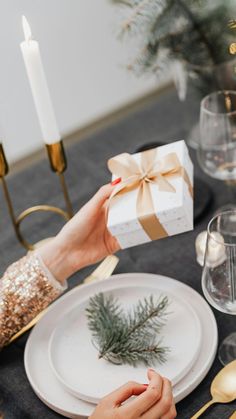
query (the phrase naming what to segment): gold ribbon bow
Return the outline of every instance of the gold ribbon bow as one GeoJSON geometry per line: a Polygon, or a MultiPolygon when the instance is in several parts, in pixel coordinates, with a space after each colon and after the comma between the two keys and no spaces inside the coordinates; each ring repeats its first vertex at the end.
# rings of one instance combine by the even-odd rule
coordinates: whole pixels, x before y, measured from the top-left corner
{"type": "Polygon", "coordinates": [[[176,193],[176,191],[169,181],[172,177],[182,176],[187,183],[191,197],[193,194],[192,187],[187,173],[180,163],[176,153],[170,153],[158,160],[156,159],[157,149],[153,149],[145,151],[141,155],[141,163],[139,166],[130,154],[124,153],[112,158],[108,162],[108,167],[111,172],[123,180],[116,186],[110,198],[110,202],[115,195],[122,193],[126,193],[134,189],[138,189],[137,201],[136,203],[137,217],[143,229],[151,240],[162,238],[168,236],[168,234],[156,215],[152,198],[150,184],[156,184],[160,191],[176,193]]]}

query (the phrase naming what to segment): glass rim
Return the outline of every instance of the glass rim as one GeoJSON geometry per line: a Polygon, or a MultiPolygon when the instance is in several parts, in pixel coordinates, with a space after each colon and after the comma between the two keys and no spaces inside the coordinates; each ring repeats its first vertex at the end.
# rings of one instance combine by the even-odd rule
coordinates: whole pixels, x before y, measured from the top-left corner
{"type": "Polygon", "coordinates": [[[210,93],[201,100],[200,107],[201,111],[203,111],[211,115],[232,115],[236,114],[236,108],[234,111],[226,112],[214,112],[209,110],[205,107],[204,103],[210,96],[215,95],[219,95],[224,93],[234,95],[236,96],[236,90],[219,90],[210,93]]]}
{"type": "Polygon", "coordinates": [[[221,242],[215,238],[212,234],[213,232],[210,231],[210,229],[214,221],[220,216],[232,213],[236,215],[236,209],[234,210],[226,210],[221,212],[217,214],[213,217],[212,217],[207,226],[207,236],[209,237],[215,242],[221,245],[233,247],[236,247],[236,243],[228,243],[224,241],[224,243],[221,242]]]}

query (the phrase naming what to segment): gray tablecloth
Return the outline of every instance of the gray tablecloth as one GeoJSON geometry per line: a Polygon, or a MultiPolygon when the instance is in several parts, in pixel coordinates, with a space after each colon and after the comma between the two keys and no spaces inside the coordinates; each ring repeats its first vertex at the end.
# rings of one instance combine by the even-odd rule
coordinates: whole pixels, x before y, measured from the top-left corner
{"type": "MultiPolygon", "coordinates": [[[[109,157],[124,151],[132,152],[139,146],[147,142],[154,141],[168,142],[185,138],[192,124],[198,118],[198,107],[193,100],[180,104],[174,91],[168,91],[150,104],[112,125],[99,131],[83,141],[66,148],[68,160],[68,168],[66,176],[71,198],[75,210],[82,206],[97,189],[100,185],[108,181],[110,177],[105,163],[109,157]]],[[[204,229],[215,208],[227,201],[224,184],[207,177],[201,172],[196,161],[195,153],[191,152],[195,167],[195,173],[210,185],[214,193],[214,204],[203,218],[198,221],[193,232],[158,241],[119,252],[120,262],[115,273],[130,272],[146,272],[162,274],[175,278],[191,286],[201,294],[201,269],[197,264],[195,258],[194,241],[198,233],[204,229]]],[[[24,370],[23,359],[24,348],[27,334],[2,351],[0,355],[0,409],[4,414],[4,419],[27,419],[36,418],[51,419],[61,417],[46,407],[36,396],[30,386],[24,370]]],[[[8,182],[15,209],[17,213],[32,205],[46,203],[63,206],[63,199],[56,176],[50,172],[46,155],[44,160],[31,167],[27,167],[18,175],[8,177],[8,182]]],[[[1,273],[12,262],[23,255],[24,251],[15,238],[1,191],[0,192],[0,263],[1,273]]],[[[178,418],[188,418],[210,398],[209,390],[211,381],[221,367],[220,362],[216,359],[209,373],[197,389],[177,405],[178,418]]],[[[47,214],[35,216],[25,222],[24,231],[27,237],[34,241],[54,234],[60,228],[60,218],[47,214]]],[[[215,311],[219,332],[219,341],[235,329],[235,318],[215,311]]],[[[217,405],[208,410],[204,417],[226,419],[236,408],[236,403],[228,405],[217,405]]],[[[85,276],[91,271],[91,267],[82,270],[70,280],[71,287],[82,281],[85,276]]]]}

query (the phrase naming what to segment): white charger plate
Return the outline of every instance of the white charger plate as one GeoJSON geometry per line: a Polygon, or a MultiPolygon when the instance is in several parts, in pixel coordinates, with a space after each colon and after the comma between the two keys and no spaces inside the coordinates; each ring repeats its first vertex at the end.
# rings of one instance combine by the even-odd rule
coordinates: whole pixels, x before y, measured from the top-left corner
{"type": "MultiPolygon", "coordinates": [[[[78,298],[87,295],[87,289],[91,287],[91,295],[94,294],[94,284],[89,284],[82,287],[76,288],[68,293],[53,304],[41,320],[34,328],[26,344],[24,361],[27,376],[33,389],[39,398],[49,407],[55,411],[69,418],[78,418],[83,419],[90,415],[94,409],[94,405],[76,398],[67,392],[56,378],[50,367],[48,352],[48,345],[50,337],[54,329],[67,310],[70,310],[77,305],[78,298]]],[[[110,279],[96,283],[96,292],[107,290],[107,284],[112,281],[117,281],[121,284],[132,278],[135,285],[137,280],[148,281],[152,281],[164,292],[169,292],[190,302],[200,320],[202,328],[202,344],[199,355],[195,363],[189,372],[173,389],[174,397],[176,402],[181,400],[194,390],[207,374],[214,360],[216,352],[218,339],[217,325],[213,314],[209,306],[199,293],[188,286],[176,280],[159,275],[138,273],[115,275],[110,279]]]]}
{"type": "MultiPolygon", "coordinates": [[[[54,373],[66,390],[80,399],[96,404],[105,396],[129,380],[140,382],[146,382],[146,367],[142,365],[135,367],[127,365],[115,365],[103,359],[98,359],[98,351],[92,343],[92,336],[87,323],[86,309],[90,299],[78,298],[78,306],[67,313],[53,332],[49,344],[49,360],[54,373]]],[[[156,301],[162,295],[167,295],[170,302],[168,309],[167,322],[157,339],[162,339],[161,345],[170,348],[166,363],[149,366],[157,369],[161,375],[167,377],[175,385],[184,377],[191,368],[196,360],[202,343],[201,339],[202,335],[200,320],[191,306],[182,299],[168,292],[158,289],[158,284],[152,280],[145,280],[145,287],[143,278],[134,281],[132,277],[126,279],[122,285],[117,281],[109,281],[107,285],[109,289],[103,293],[117,298],[126,312],[131,310],[138,300],[142,301],[152,295],[156,301]]],[[[94,293],[96,293],[96,284],[94,284],[94,293]]]]}

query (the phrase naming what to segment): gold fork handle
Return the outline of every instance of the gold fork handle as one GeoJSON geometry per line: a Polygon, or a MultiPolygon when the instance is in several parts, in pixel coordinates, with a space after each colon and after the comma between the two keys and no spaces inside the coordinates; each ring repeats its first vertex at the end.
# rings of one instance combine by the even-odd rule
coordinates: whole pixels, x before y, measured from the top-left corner
{"type": "Polygon", "coordinates": [[[190,418],[192,419],[196,419],[200,417],[208,408],[209,407],[213,404],[217,402],[213,399],[211,400],[207,403],[197,412],[190,418]]]}
{"type": "MultiPolygon", "coordinates": [[[[35,317],[25,326],[21,329],[17,333],[13,335],[5,346],[7,346],[16,340],[16,339],[29,330],[41,319],[46,312],[47,310],[47,308],[43,310],[35,317]]],[[[1,419],[1,415],[0,418],[1,419]]]]}

